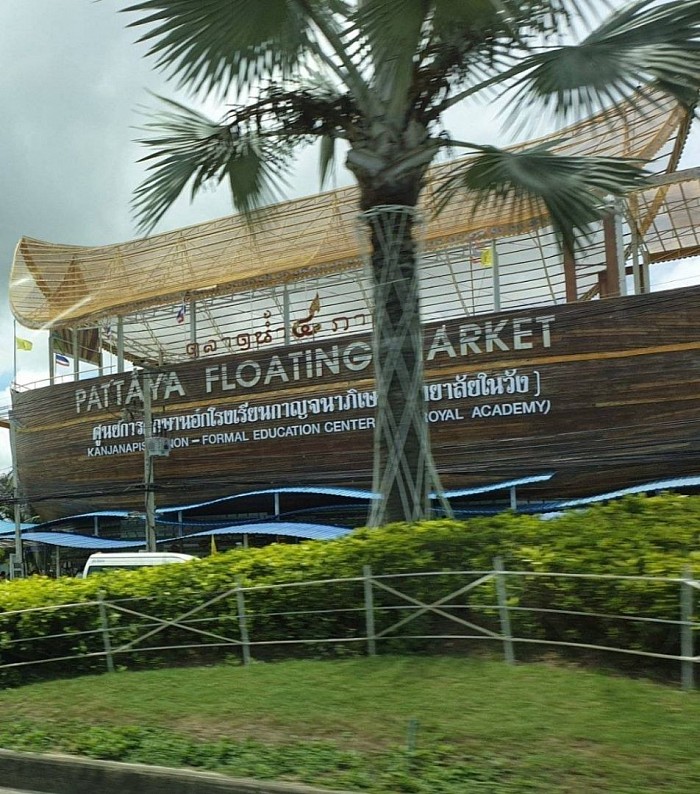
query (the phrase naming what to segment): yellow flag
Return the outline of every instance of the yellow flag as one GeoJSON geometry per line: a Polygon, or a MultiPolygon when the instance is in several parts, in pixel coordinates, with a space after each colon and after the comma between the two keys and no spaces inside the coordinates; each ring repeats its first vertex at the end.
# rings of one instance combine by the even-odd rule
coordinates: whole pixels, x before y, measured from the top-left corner
{"type": "Polygon", "coordinates": [[[29,340],[24,339],[17,337],[16,340],[16,346],[18,350],[31,351],[33,347],[33,343],[29,340]]]}
{"type": "Polygon", "coordinates": [[[217,548],[215,539],[214,535],[211,535],[211,543],[210,554],[213,555],[217,553],[217,548]]]}
{"type": "Polygon", "coordinates": [[[493,251],[491,247],[487,247],[482,250],[480,256],[480,261],[482,266],[487,267],[493,267],[493,251]]]}

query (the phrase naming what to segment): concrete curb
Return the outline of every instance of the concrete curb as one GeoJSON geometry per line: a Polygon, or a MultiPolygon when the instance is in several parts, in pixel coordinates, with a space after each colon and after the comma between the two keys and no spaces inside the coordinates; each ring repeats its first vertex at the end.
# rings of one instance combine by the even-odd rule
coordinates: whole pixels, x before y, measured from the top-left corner
{"type": "Polygon", "coordinates": [[[53,794],[352,794],[294,784],[231,778],[219,774],[144,765],[95,760],[56,754],[23,753],[0,749],[0,785],[53,794]]]}

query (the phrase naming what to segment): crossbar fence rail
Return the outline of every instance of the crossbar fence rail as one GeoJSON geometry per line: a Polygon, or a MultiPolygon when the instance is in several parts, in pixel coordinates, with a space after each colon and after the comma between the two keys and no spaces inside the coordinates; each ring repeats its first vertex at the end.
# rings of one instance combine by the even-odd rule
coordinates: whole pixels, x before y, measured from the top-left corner
{"type": "MultiPolygon", "coordinates": [[[[381,647],[409,651],[422,642],[439,641],[451,648],[458,642],[486,641],[501,644],[506,663],[514,663],[517,644],[627,655],[680,664],[680,684],[686,692],[695,688],[694,672],[700,656],[696,651],[694,635],[700,624],[694,616],[694,594],[700,586],[688,568],[678,577],[633,576],[506,570],[498,557],[489,571],[426,571],[375,575],[367,565],[362,576],[246,586],[239,579],[235,586],[183,610],[175,593],[158,615],[163,599],[153,596],[108,600],[102,592],[96,600],[0,612],[0,672],[70,661],[78,662],[77,669],[95,671],[103,662],[108,672],[115,671],[115,662],[132,661],[136,654],[188,651],[199,653],[236,651],[244,665],[252,662],[255,652],[299,646],[359,645],[367,655],[376,655],[381,647]],[[568,608],[549,602],[548,584],[567,581],[588,587],[593,601],[602,587],[633,587],[636,595],[655,606],[660,594],[677,593],[678,619],[642,614],[613,614],[595,609],[568,608]],[[600,641],[579,641],[567,627],[571,619],[587,621],[587,633],[600,641]],[[662,650],[644,647],[645,631],[665,630],[662,650]],[[320,591],[311,608],[302,599],[309,590],[320,591]],[[25,637],[23,627],[37,623],[37,632],[25,637]],[[626,632],[632,631],[626,643],[612,641],[626,632]],[[546,621],[564,621],[554,633],[546,621]],[[522,596],[545,603],[520,603],[522,596]],[[542,592],[532,587],[532,582],[545,583],[542,592]],[[326,606],[340,598],[340,606],[326,606]],[[294,601],[302,596],[298,609],[294,601]],[[675,649],[666,653],[668,643],[675,649]]],[[[575,599],[586,598],[586,589],[572,594],[575,599]]]]}

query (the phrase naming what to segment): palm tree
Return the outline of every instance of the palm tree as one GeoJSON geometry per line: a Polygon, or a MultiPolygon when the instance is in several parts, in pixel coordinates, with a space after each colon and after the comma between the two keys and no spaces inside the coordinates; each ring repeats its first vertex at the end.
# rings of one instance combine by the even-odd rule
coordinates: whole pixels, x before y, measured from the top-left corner
{"type": "MultiPolygon", "coordinates": [[[[10,521],[14,519],[14,512],[15,496],[13,472],[9,471],[4,473],[0,474],[0,519],[2,519],[10,521]]],[[[25,503],[21,503],[20,508],[20,521],[25,522],[36,521],[36,517],[32,514],[31,507],[25,503]]]]}
{"type": "Polygon", "coordinates": [[[11,472],[0,473],[0,519],[12,519],[14,512],[12,505],[14,502],[14,488],[13,477],[11,472]]]}
{"type": "Polygon", "coordinates": [[[543,146],[513,153],[491,146],[453,139],[442,124],[447,109],[476,97],[512,89],[514,114],[523,118],[538,104],[561,119],[630,100],[642,84],[692,104],[700,77],[700,0],[642,0],[619,10],[603,22],[594,20],[595,0],[208,0],[143,0],[125,10],[135,13],[158,64],[191,92],[231,98],[234,103],[218,123],[172,100],[148,123],[148,174],[135,195],[135,208],[143,229],[149,231],[186,187],[195,195],[205,183],[228,181],[235,206],[255,221],[254,210],[276,196],[298,147],[319,140],[321,184],[334,160],[337,142],[346,142],[345,162],[359,185],[360,209],[369,233],[374,296],[375,375],[379,399],[375,431],[374,488],[382,494],[369,523],[418,519],[428,515],[430,490],[441,492],[429,445],[423,400],[423,370],[414,227],[416,206],[431,162],[445,149],[472,151],[475,156],[457,166],[442,185],[445,200],[464,189],[480,202],[529,203],[546,208],[564,246],[571,250],[602,212],[603,197],[622,194],[645,180],[640,164],[608,158],[562,157],[543,146]],[[572,43],[585,24],[590,33],[572,43]]]}

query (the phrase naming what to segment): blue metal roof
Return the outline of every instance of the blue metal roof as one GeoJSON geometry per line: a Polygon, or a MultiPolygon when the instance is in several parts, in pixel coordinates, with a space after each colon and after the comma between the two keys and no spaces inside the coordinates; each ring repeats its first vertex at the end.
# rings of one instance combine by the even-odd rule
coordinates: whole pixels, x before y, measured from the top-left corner
{"type": "MultiPolygon", "coordinates": [[[[0,519],[0,535],[10,533],[14,533],[15,529],[15,525],[13,521],[9,521],[0,519]]],[[[38,525],[31,523],[20,523],[20,527],[22,530],[26,529],[30,529],[38,525]]]]}
{"type": "Polygon", "coordinates": [[[474,495],[525,485],[541,482],[545,482],[549,480],[554,476],[554,472],[543,474],[503,481],[486,485],[448,491],[445,492],[445,497],[450,498],[474,495]]]}
{"type": "MultiPolygon", "coordinates": [[[[51,545],[88,549],[113,548],[133,548],[145,545],[142,541],[121,541],[77,534],[39,531],[43,528],[77,519],[107,516],[118,518],[128,517],[133,512],[116,510],[85,513],[39,524],[21,523],[23,540],[45,543],[51,545]]],[[[348,534],[352,530],[337,526],[284,521],[272,522],[261,519],[259,523],[252,522],[221,527],[188,534],[183,537],[237,534],[275,535],[313,539],[331,539],[348,534]]],[[[521,505],[518,512],[527,513],[546,513],[584,506],[633,494],[690,487],[700,487],[700,476],[689,476],[655,481],[597,495],[567,500],[553,500],[536,505],[521,505]]],[[[174,508],[161,508],[157,512],[161,515],[183,511],[244,497],[280,493],[296,493],[321,494],[367,500],[374,497],[370,491],[356,489],[290,487],[249,492],[174,508]]],[[[549,481],[555,473],[546,473],[469,488],[452,490],[445,493],[448,498],[476,495],[534,483],[549,481]]],[[[0,520],[0,537],[7,538],[15,534],[14,522],[0,520]]],[[[472,510],[460,510],[457,514],[464,516],[499,512],[501,507],[472,510]]],[[[180,538],[175,537],[157,541],[161,543],[171,542],[180,538]]],[[[159,523],[175,523],[160,520],[159,523]]]]}
{"type": "Polygon", "coordinates": [[[197,503],[164,508],[160,508],[156,511],[158,514],[173,513],[190,510],[232,500],[255,496],[291,493],[326,495],[359,499],[366,499],[378,498],[370,491],[358,489],[323,487],[283,487],[246,492],[197,503]]]}
{"type": "MultiPolygon", "coordinates": [[[[314,540],[329,540],[341,537],[352,532],[347,528],[328,525],[286,522],[267,522],[269,523],[241,524],[221,527],[183,535],[184,539],[195,537],[203,537],[225,535],[275,535],[289,537],[296,537],[314,540]]],[[[182,538],[174,538],[157,541],[161,543],[171,542],[182,538]]]]}
{"type": "Polygon", "coordinates": [[[585,497],[558,502],[556,506],[558,510],[585,505],[618,498],[628,495],[643,493],[650,491],[665,490],[671,490],[684,487],[696,487],[700,486],[700,476],[689,476],[655,481],[589,497],[585,497]]]}
{"type": "Polygon", "coordinates": [[[114,511],[97,511],[73,515],[47,521],[33,526],[42,527],[48,527],[70,522],[75,520],[82,519],[100,517],[126,518],[134,513],[130,511],[112,510],[114,511]]]}
{"type": "MultiPolygon", "coordinates": [[[[257,496],[291,493],[326,495],[364,500],[379,499],[379,495],[368,490],[347,488],[319,487],[292,487],[274,488],[241,493],[206,501],[173,507],[159,508],[156,512],[160,514],[175,513],[199,508],[227,501],[257,496]]],[[[536,475],[466,489],[462,489],[446,492],[447,498],[452,497],[478,494],[523,485],[546,481],[554,477],[554,472],[536,475]]],[[[432,494],[430,498],[436,498],[432,494]]]]}
{"type": "Polygon", "coordinates": [[[145,546],[145,541],[123,541],[69,533],[53,532],[30,532],[22,532],[22,541],[37,542],[55,546],[95,550],[123,548],[135,548],[145,546]]]}
{"type": "MultiPolygon", "coordinates": [[[[347,488],[319,487],[288,487],[265,489],[235,494],[206,501],[171,507],[160,508],[155,511],[157,515],[162,516],[191,510],[229,501],[250,497],[279,494],[315,494],[362,500],[376,499],[380,497],[367,490],[347,488]]],[[[550,480],[554,473],[548,473],[464,489],[449,491],[444,494],[449,498],[479,494],[550,480]]],[[[23,524],[22,528],[47,528],[76,520],[105,517],[120,518],[128,518],[135,511],[115,510],[105,510],[83,513],[52,520],[38,524],[23,524]]],[[[0,537],[5,533],[5,524],[7,524],[7,533],[14,532],[14,524],[7,522],[0,522],[0,537]]]]}
{"type": "MultiPolygon", "coordinates": [[[[241,535],[245,534],[268,535],[275,535],[313,540],[331,540],[348,534],[351,530],[330,525],[284,522],[267,522],[269,523],[231,525],[170,538],[157,540],[159,544],[167,543],[191,537],[203,537],[215,535],[241,535]]],[[[94,536],[59,532],[22,531],[22,540],[26,542],[36,542],[59,547],[95,550],[106,549],[136,548],[145,546],[145,541],[121,541],[94,536]]],[[[14,528],[12,532],[0,533],[7,536],[14,534],[14,528]]]]}

